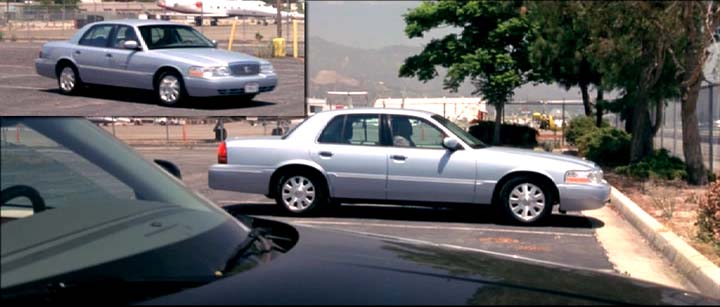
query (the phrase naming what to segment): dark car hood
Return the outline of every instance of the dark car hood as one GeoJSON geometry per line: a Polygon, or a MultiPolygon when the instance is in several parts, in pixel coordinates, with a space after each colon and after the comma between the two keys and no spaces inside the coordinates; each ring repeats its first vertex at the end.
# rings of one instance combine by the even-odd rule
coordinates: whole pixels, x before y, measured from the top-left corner
{"type": "Polygon", "coordinates": [[[150,304],[324,304],[569,304],[608,303],[663,304],[716,304],[720,303],[697,295],[611,274],[528,263],[470,251],[455,250],[429,245],[408,243],[396,240],[375,238],[356,234],[298,226],[299,240],[293,249],[269,263],[206,285],[146,302],[150,304]]]}

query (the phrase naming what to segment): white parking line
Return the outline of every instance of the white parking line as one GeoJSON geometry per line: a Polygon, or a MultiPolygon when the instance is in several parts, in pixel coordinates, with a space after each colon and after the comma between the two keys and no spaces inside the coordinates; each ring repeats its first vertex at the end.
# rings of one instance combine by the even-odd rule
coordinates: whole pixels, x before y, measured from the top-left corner
{"type": "Polygon", "coordinates": [[[349,226],[368,226],[392,228],[423,229],[452,230],[471,231],[501,232],[539,235],[564,236],[581,237],[594,237],[593,234],[564,233],[560,232],[536,231],[525,230],[505,229],[474,227],[462,227],[448,226],[450,227],[436,226],[408,225],[389,224],[369,223],[335,222],[331,221],[317,221],[293,220],[292,223],[303,225],[326,225],[349,226]]]}
{"type": "MultiPolygon", "coordinates": [[[[606,273],[616,273],[612,270],[576,266],[567,264],[533,258],[512,254],[504,253],[481,249],[449,244],[439,243],[396,236],[364,232],[351,230],[337,229],[339,231],[362,236],[368,236],[372,237],[385,238],[398,241],[424,245],[428,245],[448,248],[453,249],[483,253],[502,257],[549,265],[557,266],[574,269],[592,271],[606,273]]],[[[307,227],[315,227],[309,225],[307,227]]]]}
{"type": "Polygon", "coordinates": [[[31,66],[23,65],[16,65],[4,64],[0,64],[0,67],[7,67],[18,68],[22,68],[35,69],[31,66]]]}
{"type": "Polygon", "coordinates": [[[21,86],[20,86],[0,85],[0,88],[16,89],[20,89],[37,90],[43,90],[48,88],[33,87],[21,86]]]}
{"type": "Polygon", "coordinates": [[[19,78],[30,77],[34,77],[39,76],[36,74],[21,74],[17,75],[12,75],[0,76],[0,79],[4,79],[19,78]]]}

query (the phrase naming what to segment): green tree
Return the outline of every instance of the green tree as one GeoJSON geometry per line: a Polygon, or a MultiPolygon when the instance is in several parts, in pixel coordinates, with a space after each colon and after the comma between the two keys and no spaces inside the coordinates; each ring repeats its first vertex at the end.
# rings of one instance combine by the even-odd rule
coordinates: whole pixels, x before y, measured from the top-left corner
{"type": "Polygon", "coordinates": [[[409,38],[423,37],[425,33],[440,27],[452,27],[460,32],[446,35],[442,39],[434,38],[426,45],[421,53],[407,58],[399,71],[400,77],[416,77],[422,81],[428,81],[438,76],[437,66],[447,68],[447,73],[443,81],[445,89],[455,91],[468,78],[475,87],[473,94],[481,94],[496,110],[496,117],[493,140],[496,144],[500,143],[500,126],[504,105],[512,96],[514,90],[528,80],[529,70],[528,49],[529,41],[529,23],[526,17],[526,8],[521,1],[508,2],[460,1],[425,1],[418,7],[409,11],[404,17],[406,23],[405,32],[409,38]]]}
{"type": "Polygon", "coordinates": [[[679,91],[678,84],[673,78],[676,67],[669,55],[669,48],[674,42],[674,37],[662,31],[663,26],[669,23],[667,18],[673,8],[671,2],[637,2],[592,2],[593,17],[589,28],[592,42],[587,49],[592,55],[590,60],[602,75],[602,84],[605,89],[615,88],[621,91],[622,97],[615,102],[623,105],[611,107],[623,111],[628,122],[626,126],[632,135],[630,161],[638,161],[653,152],[652,138],[658,129],[662,113],[662,105],[667,98],[677,97],[679,91]],[[658,112],[654,127],[650,118],[650,110],[653,106],[658,112]]]}
{"type": "Polygon", "coordinates": [[[597,68],[590,60],[592,55],[588,48],[592,43],[592,37],[589,29],[592,25],[591,21],[593,17],[592,2],[568,1],[560,2],[529,2],[528,17],[535,26],[533,35],[535,39],[530,47],[530,59],[533,68],[535,79],[546,83],[557,83],[563,86],[568,90],[574,86],[578,86],[581,91],[585,115],[590,117],[593,113],[590,101],[589,89],[592,84],[597,88],[596,109],[596,124],[599,128],[602,124],[602,111],[603,90],[601,83],[601,76],[597,68]]]}
{"type": "Polygon", "coordinates": [[[703,66],[708,58],[709,54],[708,50],[714,39],[713,35],[720,24],[720,1],[676,1],[672,4],[678,8],[671,13],[671,23],[664,30],[674,37],[676,42],[669,50],[672,59],[678,68],[675,77],[680,86],[681,116],[682,122],[683,150],[688,176],[688,183],[696,185],[706,185],[708,181],[705,167],[703,163],[698,125],[697,110],[697,101],[703,76],[703,66]]]}

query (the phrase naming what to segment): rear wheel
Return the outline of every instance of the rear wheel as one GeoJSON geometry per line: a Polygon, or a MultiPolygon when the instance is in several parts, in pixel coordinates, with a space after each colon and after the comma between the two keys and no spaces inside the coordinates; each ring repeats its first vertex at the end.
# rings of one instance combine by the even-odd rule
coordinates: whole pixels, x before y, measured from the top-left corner
{"type": "Polygon", "coordinates": [[[72,95],[77,94],[82,86],[82,82],[79,76],[77,69],[73,65],[69,64],[65,64],[59,68],[59,71],[57,76],[58,80],[58,86],[61,93],[68,95],[72,95]]]}
{"type": "Polygon", "coordinates": [[[285,174],[279,179],[276,194],[276,203],[292,214],[301,215],[317,212],[319,208],[325,207],[327,202],[327,197],[326,188],[323,182],[315,175],[310,175],[299,173],[293,174],[285,174]]]}
{"type": "Polygon", "coordinates": [[[523,224],[537,224],[549,215],[553,206],[553,201],[551,191],[543,182],[526,176],[512,178],[503,186],[500,192],[500,197],[498,205],[506,218],[513,222],[523,224]]]}

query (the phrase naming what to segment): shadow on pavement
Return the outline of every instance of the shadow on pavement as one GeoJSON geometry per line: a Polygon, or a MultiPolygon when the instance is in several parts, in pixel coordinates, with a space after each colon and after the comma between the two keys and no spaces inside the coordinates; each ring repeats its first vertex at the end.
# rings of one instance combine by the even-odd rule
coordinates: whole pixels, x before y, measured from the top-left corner
{"type": "MultiPolygon", "coordinates": [[[[155,106],[164,107],[157,102],[154,92],[146,90],[135,89],[104,86],[87,86],[78,95],[78,97],[101,99],[140,104],[157,105],[155,106]]],[[[277,103],[255,100],[249,102],[245,102],[235,97],[209,97],[207,98],[190,98],[183,106],[165,107],[173,109],[184,109],[213,110],[236,109],[259,107],[274,105],[277,103]]],[[[61,95],[58,89],[44,89],[43,92],[54,93],[61,95]]]]}
{"type": "MultiPolygon", "coordinates": [[[[326,210],[309,216],[300,217],[290,214],[275,204],[236,204],[222,207],[232,214],[304,218],[310,219],[320,217],[356,219],[371,219],[405,221],[424,222],[461,223],[507,225],[514,225],[503,221],[491,208],[430,208],[410,206],[387,206],[365,205],[344,205],[326,210]]],[[[547,227],[591,229],[604,227],[604,223],[597,219],[590,217],[570,214],[566,215],[555,213],[539,224],[534,226],[518,225],[520,227],[547,227]]]]}

